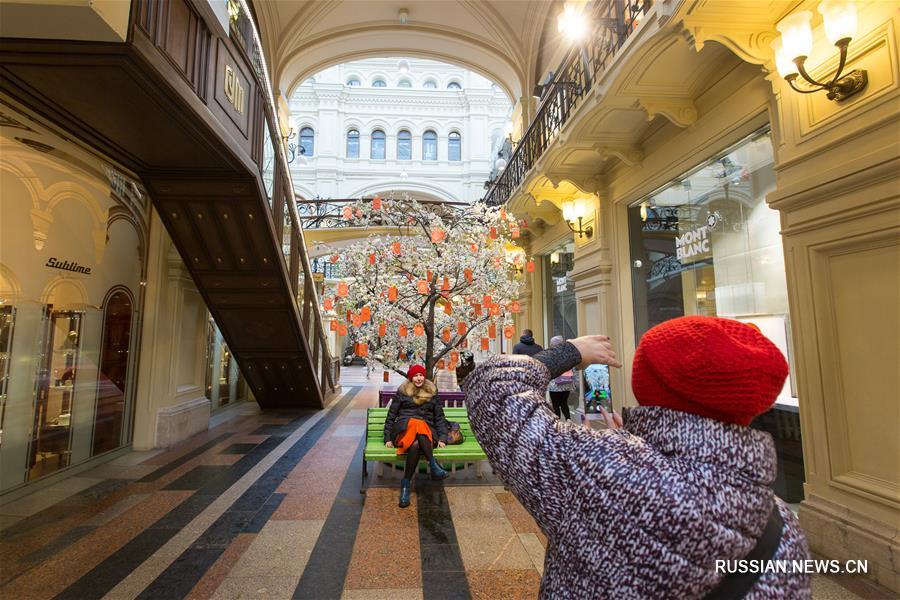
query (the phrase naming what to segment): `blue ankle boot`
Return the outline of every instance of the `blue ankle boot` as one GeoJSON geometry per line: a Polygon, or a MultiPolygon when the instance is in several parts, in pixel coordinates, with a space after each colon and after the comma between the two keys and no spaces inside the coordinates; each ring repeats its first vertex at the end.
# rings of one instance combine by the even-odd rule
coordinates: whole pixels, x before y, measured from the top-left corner
{"type": "Polygon", "coordinates": [[[438,464],[436,459],[432,458],[429,462],[431,473],[431,478],[434,480],[441,480],[445,479],[449,476],[449,472],[442,467],[438,464]]]}
{"type": "Polygon", "coordinates": [[[399,507],[404,508],[410,505],[410,491],[411,483],[410,479],[405,479],[405,478],[401,480],[400,498],[399,501],[399,507]]]}

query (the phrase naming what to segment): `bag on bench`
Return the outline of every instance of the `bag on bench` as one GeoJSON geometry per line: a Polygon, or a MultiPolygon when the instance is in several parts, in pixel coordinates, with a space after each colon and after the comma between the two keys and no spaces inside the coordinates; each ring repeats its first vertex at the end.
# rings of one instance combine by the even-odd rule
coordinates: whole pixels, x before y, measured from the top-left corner
{"type": "Polygon", "coordinates": [[[460,429],[460,425],[456,422],[448,421],[450,429],[448,433],[447,440],[447,445],[456,445],[464,443],[465,438],[460,429]]]}

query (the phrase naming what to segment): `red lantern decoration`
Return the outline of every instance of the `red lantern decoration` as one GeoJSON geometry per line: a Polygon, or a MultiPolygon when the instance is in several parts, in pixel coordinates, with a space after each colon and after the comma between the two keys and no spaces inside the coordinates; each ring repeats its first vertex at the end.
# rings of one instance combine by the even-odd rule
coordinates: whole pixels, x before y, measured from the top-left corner
{"type": "Polygon", "coordinates": [[[359,343],[357,351],[357,355],[361,357],[365,357],[368,356],[368,344],[366,343],[359,343]]]}
{"type": "Polygon", "coordinates": [[[521,307],[519,302],[517,301],[513,301],[510,305],[510,309],[512,313],[517,313],[520,311],[521,307]]]}
{"type": "Polygon", "coordinates": [[[372,201],[372,209],[375,210],[380,210],[382,207],[382,201],[380,197],[381,196],[375,195],[372,201]]]}
{"type": "Polygon", "coordinates": [[[482,337],[484,338],[481,338],[481,350],[485,351],[490,349],[489,348],[490,339],[486,337],[482,337]]]}
{"type": "Polygon", "coordinates": [[[363,322],[368,322],[371,318],[371,310],[369,306],[367,305],[368,306],[364,306],[361,310],[361,314],[360,316],[363,322]]]}
{"type": "Polygon", "coordinates": [[[339,282],[337,290],[337,297],[347,297],[349,289],[347,282],[339,282]]]}
{"type": "Polygon", "coordinates": [[[370,265],[374,265],[376,262],[376,255],[377,254],[373,253],[369,255],[368,260],[368,261],[370,265]]]}
{"type": "Polygon", "coordinates": [[[467,268],[465,269],[464,270],[464,275],[467,282],[471,284],[473,281],[473,273],[472,269],[468,268],[467,268]]]}
{"type": "Polygon", "coordinates": [[[420,280],[417,284],[417,289],[418,293],[423,294],[427,294],[429,293],[429,289],[428,282],[424,280],[420,280]]]}
{"type": "Polygon", "coordinates": [[[482,302],[485,307],[490,307],[492,303],[492,297],[489,295],[484,295],[483,298],[483,302],[482,302]]]}
{"type": "Polygon", "coordinates": [[[444,276],[442,285],[441,290],[444,291],[448,291],[450,288],[449,278],[446,276],[444,276]]]}
{"type": "Polygon", "coordinates": [[[445,343],[449,343],[451,338],[451,332],[449,328],[444,328],[442,332],[442,339],[445,343]]]}
{"type": "Polygon", "coordinates": [[[482,305],[480,304],[475,304],[474,307],[474,312],[475,316],[481,316],[482,314],[482,305]]]}
{"type": "Polygon", "coordinates": [[[424,336],[425,332],[424,327],[421,323],[417,323],[414,327],[414,334],[416,337],[420,337],[424,336]]]}
{"type": "Polygon", "coordinates": [[[471,242],[470,247],[473,253],[477,253],[478,249],[478,248],[477,244],[471,242]]]}
{"type": "Polygon", "coordinates": [[[452,305],[449,301],[444,303],[444,311],[447,316],[452,315],[452,305]]]}
{"type": "Polygon", "coordinates": [[[346,325],[342,323],[343,324],[339,324],[338,334],[341,336],[346,336],[348,331],[347,327],[346,325]]]}
{"type": "Polygon", "coordinates": [[[390,374],[388,371],[384,371],[383,374],[383,382],[387,383],[388,381],[389,383],[390,374]]]}
{"type": "Polygon", "coordinates": [[[352,318],[352,311],[348,310],[346,314],[346,322],[351,322],[352,318]]]}
{"type": "Polygon", "coordinates": [[[457,363],[459,362],[459,358],[460,356],[458,351],[454,350],[450,352],[450,358],[451,362],[457,363]]]}
{"type": "Polygon", "coordinates": [[[386,335],[386,324],[385,322],[381,322],[379,326],[379,328],[378,333],[379,337],[385,337],[386,335]]]}
{"type": "Polygon", "coordinates": [[[504,220],[504,222],[507,218],[507,214],[505,210],[505,208],[501,208],[499,212],[501,220],[504,220]]]}
{"type": "Polygon", "coordinates": [[[360,315],[353,315],[352,321],[353,327],[357,328],[361,327],[362,323],[362,319],[360,315]]]}
{"type": "Polygon", "coordinates": [[[330,324],[330,331],[334,332],[338,330],[338,322],[331,319],[330,324]]]}
{"type": "Polygon", "coordinates": [[[398,291],[396,287],[392,285],[388,290],[388,299],[390,302],[394,302],[397,300],[398,296],[398,291]]]}
{"type": "Polygon", "coordinates": [[[426,279],[429,284],[432,280],[433,280],[434,276],[433,272],[431,270],[427,270],[426,275],[426,279]]]}
{"type": "Polygon", "coordinates": [[[462,336],[466,334],[467,328],[466,323],[462,322],[458,322],[457,327],[457,331],[458,335],[462,336]]]}
{"type": "Polygon", "coordinates": [[[494,323],[490,323],[488,329],[488,337],[492,339],[495,339],[497,334],[496,330],[496,326],[494,323]]]}
{"type": "Polygon", "coordinates": [[[431,241],[434,243],[441,243],[445,239],[446,235],[445,231],[439,227],[432,230],[431,235],[431,241]]]}
{"type": "Polygon", "coordinates": [[[529,260],[526,266],[527,272],[532,273],[535,271],[535,264],[533,260],[529,260]]]}
{"type": "Polygon", "coordinates": [[[393,255],[400,255],[402,246],[401,247],[401,242],[397,241],[392,243],[391,247],[393,255]]]}
{"type": "Polygon", "coordinates": [[[492,316],[499,316],[500,312],[500,306],[495,304],[490,307],[490,313],[488,313],[492,316]]]}
{"type": "Polygon", "coordinates": [[[406,325],[404,324],[400,324],[398,329],[398,333],[399,337],[403,337],[404,338],[408,336],[408,329],[406,325]]]}
{"type": "Polygon", "coordinates": [[[330,298],[325,298],[323,302],[323,306],[324,310],[332,310],[333,306],[333,300],[330,298]]]}
{"type": "Polygon", "coordinates": [[[515,333],[513,325],[506,325],[504,328],[504,335],[506,339],[512,339],[515,333]]]}
{"type": "Polygon", "coordinates": [[[353,211],[351,207],[349,206],[345,206],[342,211],[342,213],[343,219],[348,220],[352,218],[353,216],[353,211]]]}
{"type": "Polygon", "coordinates": [[[492,226],[490,229],[489,237],[492,239],[497,239],[498,237],[498,233],[497,228],[492,226]]]}
{"type": "Polygon", "coordinates": [[[363,215],[361,208],[356,208],[355,215],[357,218],[361,218],[363,215]]]}
{"type": "Polygon", "coordinates": [[[335,254],[330,257],[330,262],[333,264],[337,263],[339,259],[339,256],[335,254]]]}

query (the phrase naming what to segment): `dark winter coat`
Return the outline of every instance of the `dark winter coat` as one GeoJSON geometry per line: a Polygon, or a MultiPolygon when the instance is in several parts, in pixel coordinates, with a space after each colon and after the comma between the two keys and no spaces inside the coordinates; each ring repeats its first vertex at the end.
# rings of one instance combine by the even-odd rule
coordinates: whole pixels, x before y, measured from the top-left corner
{"type": "Polygon", "coordinates": [[[408,381],[402,384],[391,401],[384,427],[384,442],[393,442],[405,432],[409,419],[416,418],[425,422],[430,428],[434,442],[442,441],[446,443],[449,427],[443,411],[441,402],[437,395],[437,389],[433,383],[426,380],[422,387],[417,389],[413,383],[408,381]]]}
{"type": "Polygon", "coordinates": [[[516,344],[513,349],[513,354],[521,355],[534,356],[543,350],[542,346],[536,343],[532,336],[520,336],[520,342],[516,344]]]}
{"type": "MultiPolygon", "coordinates": [[[[471,428],[497,473],[541,527],[548,540],[540,598],[700,599],[720,582],[722,575],[715,571],[716,560],[742,559],[753,547],[766,524],[774,501],[785,524],[774,559],[803,560],[810,556],[797,519],[769,487],[776,475],[776,455],[771,436],[759,431],[661,407],[640,407],[630,410],[624,429],[597,431],[558,420],[543,400],[548,381],[581,361],[578,350],[568,343],[540,353],[536,360],[522,357],[497,357],[479,366],[468,379],[465,392],[471,428]]],[[[765,573],[757,580],[746,599],[810,599],[809,576],[797,573],[765,573]]]]}

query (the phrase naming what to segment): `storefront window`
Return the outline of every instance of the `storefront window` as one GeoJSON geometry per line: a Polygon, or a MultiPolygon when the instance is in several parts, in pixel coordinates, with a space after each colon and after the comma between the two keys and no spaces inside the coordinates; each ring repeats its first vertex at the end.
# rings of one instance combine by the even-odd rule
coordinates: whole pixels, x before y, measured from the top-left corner
{"type": "Polygon", "coordinates": [[[246,400],[246,386],[241,375],[236,362],[233,358],[229,349],[211,315],[208,321],[206,388],[206,397],[211,401],[212,411],[233,403],[246,400]]]}
{"type": "Polygon", "coordinates": [[[5,418],[5,412],[9,379],[9,370],[11,359],[11,352],[15,319],[15,307],[11,305],[6,304],[7,299],[0,299],[0,335],[0,447],[2,447],[3,429],[5,418]]]}
{"type": "Polygon", "coordinates": [[[116,290],[108,297],[104,312],[103,336],[98,381],[98,394],[94,422],[93,455],[97,455],[120,446],[124,426],[125,414],[125,399],[127,388],[133,300],[126,290],[116,290]]]}
{"type": "Polygon", "coordinates": [[[544,256],[545,289],[548,312],[548,340],[555,336],[561,336],[568,340],[578,336],[577,311],[572,273],[574,266],[574,243],[571,242],[561,246],[548,255],[544,256]]]}
{"type": "MultiPolygon", "coordinates": [[[[791,362],[790,321],[779,214],[765,203],[766,195],[775,189],[772,146],[769,131],[759,132],[630,207],[629,214],[636,340],[656,324],[684,315],[707,315],[734,319],[757,326],[791,362]]],[[[780,469],[776,492],[788,501],[799,501],[803,474],[797,399],[791,374],[776,402],[776,409],[760,417],[753,425],[773,432],[779,452],[780,469]]]]}

